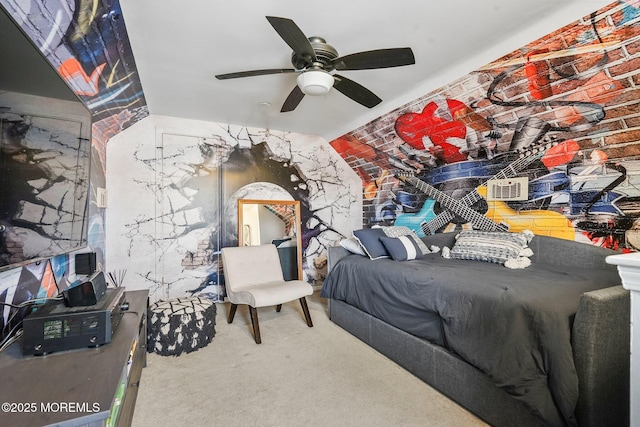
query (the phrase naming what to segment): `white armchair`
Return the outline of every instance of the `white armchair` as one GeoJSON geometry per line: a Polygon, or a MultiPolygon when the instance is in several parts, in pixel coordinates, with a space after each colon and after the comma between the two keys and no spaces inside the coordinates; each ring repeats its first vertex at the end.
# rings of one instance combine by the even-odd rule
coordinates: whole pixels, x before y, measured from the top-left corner
{"type": "Polygon", "coordinates": [[[285,281],[276,247],[272,244],[255,246],[223,247],[221,251],[227,297],[231,303],[228,318],[228,323],[232,323],[239,304],[245,304],[249,306],[255,342],[261,344],[257,307],[276,306],[276,311],[280,311],[282,304],[298,299],[302,307],[306,322],[309,327],[313,326],[305,296],[313,294],[312,285],[300,280],[285,281]]]}

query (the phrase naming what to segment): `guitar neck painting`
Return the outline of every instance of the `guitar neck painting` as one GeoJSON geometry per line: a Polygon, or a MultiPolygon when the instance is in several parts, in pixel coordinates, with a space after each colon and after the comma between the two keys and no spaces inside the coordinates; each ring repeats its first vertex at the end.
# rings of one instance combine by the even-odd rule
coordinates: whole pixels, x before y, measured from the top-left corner
{"type": "Polygon", "coordinates": [[[449,209],[456,214],[463,217],[473,224],[475,228],[490,231],[505,231],[509,228],[503,224],[496,223],[485,216],[474,210],[467,205],[440,191],[425,182],[413,177],[398,175],[398,178],[412,185],[438,202],[443,206],[449,209]]]}

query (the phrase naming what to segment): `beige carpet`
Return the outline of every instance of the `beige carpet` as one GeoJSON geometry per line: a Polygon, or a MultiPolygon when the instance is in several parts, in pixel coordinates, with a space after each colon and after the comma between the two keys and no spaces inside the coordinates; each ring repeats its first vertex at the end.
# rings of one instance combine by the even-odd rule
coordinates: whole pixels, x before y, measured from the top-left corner
{"type": "Polygon", "coordinates": [[[258,309],[263,343],[256,345],[251,334],[248,310],[241,306],[232,325],[226,323],[227,304],[217,304],[216,336],[208,346],[197,351],[176,357],[163,357],[154,353],[148,354],[147,366],[143,372],[133,420],[133,427],[160,426],[429,426],[485,426],[483,422],[333,323],[328,319],[326,301],[316,293],[308,299],[314,327],[306,327],[298,301],[285,304],[279,314],[272,308],[258,309]]]}

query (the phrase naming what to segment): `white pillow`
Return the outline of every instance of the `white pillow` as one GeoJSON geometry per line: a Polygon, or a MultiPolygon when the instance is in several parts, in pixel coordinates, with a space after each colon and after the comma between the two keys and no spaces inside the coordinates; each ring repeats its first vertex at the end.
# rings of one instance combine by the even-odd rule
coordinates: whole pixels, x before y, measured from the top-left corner
{"type": "Polygon", "coordinates": [[[340,245],[347,250],[352,253],[364,256],[366,256],[366,255],[362,249],[358,241],[355,237],[350,237],[352,238],[347,238],[343,239],[340,241],[340,245]]]}

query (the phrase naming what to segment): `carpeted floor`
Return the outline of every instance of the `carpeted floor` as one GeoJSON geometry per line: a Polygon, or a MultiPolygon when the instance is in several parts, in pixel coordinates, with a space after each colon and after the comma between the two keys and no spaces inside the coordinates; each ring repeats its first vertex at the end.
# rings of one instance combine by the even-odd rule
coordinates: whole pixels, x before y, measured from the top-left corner
{"type": "Polygon", "coordinates": [[[255,344],[251,333],[248,309],[240,306],[233,324],[226,324],[228,305],[217,305],[216,336],[208,346],[192,353],[166,357],[148,353],[147,367],[143,371],[133,421],[133,427],[160,426],[382,426],[486,426],[483,422],[333,323],[328,319],[326,301],[316,293],[308,299],[314,328],[306,327],[298,301],[285,304],[279,314],[272,308],[258,308],[263,344],[255,344]]]}

